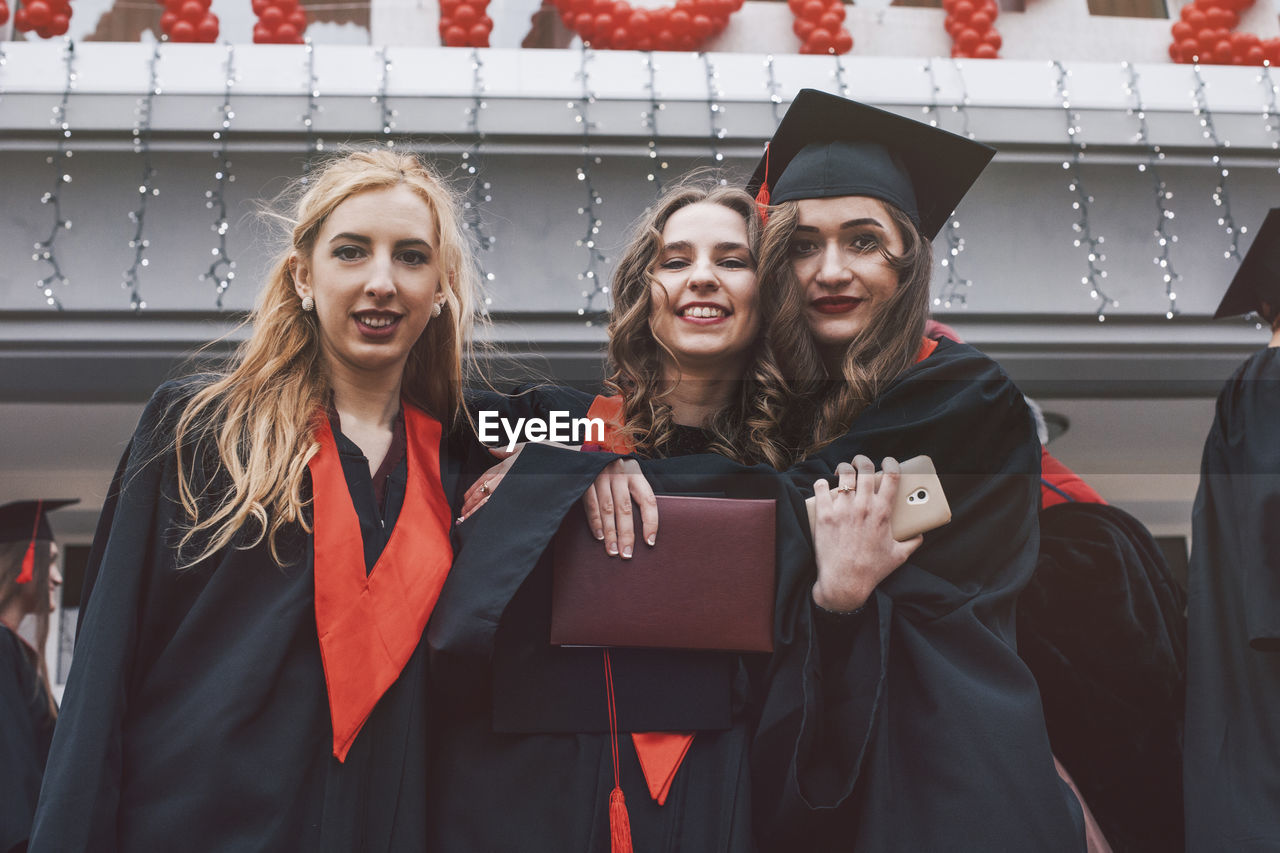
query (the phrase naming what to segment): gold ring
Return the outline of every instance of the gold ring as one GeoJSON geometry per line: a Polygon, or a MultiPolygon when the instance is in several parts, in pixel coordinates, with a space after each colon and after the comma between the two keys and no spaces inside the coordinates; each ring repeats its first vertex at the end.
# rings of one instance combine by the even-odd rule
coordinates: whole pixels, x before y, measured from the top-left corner
{"type": "Polygon", "coordinates": [[[851,493],[856,491],[855,487],[851,486],[847,486],[842,484],[835,490],[839,493],[844,493],[846,492],[851,493]]]}

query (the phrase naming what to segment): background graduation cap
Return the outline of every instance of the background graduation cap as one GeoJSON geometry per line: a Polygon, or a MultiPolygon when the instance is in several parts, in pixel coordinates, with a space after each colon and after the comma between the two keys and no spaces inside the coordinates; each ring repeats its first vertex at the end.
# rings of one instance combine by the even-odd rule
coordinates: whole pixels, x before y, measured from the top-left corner
{"type": "Polygon", "coordinates": [[[803,88],[794,100],[769,144],[747,188],[763,205],[803,199],[858,195],[874,197],[900,207],[930,240],[936,236],[996,151],[992,147],[902,116],[817,90],[803,88]]]}
{"type": "Polygon", "coordinates": [[[1252,244],[1231,282],[1214,315],[1214,319],[1244,314],[1254,311],[1260,311],[1264,300],[1274,308],[1280,308],[1280,208],[1272,208],[1257,231],[1252,244]]]}
{"type": "Polygon", "coordinates": [[[35,542],[41,540],[53,541],[53,534],[47,518],[47,513],[65,506],[78,503],[80,499],[42,500],[13,501],[0,507],[0,543],[17,542],[26,542],[27,546],[20,572],[15,583],[23,584],[32,581],[34,568],[35,542]]]}

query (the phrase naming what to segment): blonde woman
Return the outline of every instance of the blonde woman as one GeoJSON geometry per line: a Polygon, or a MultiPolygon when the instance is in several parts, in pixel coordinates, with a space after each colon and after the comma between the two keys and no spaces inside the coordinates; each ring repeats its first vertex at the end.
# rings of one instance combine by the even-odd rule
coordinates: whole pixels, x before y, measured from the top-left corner
{"type": "Polygon", "coordinates": [[[0,803],[0,851],[23,849],[27,841],[58,711],[50,686],[43,650],[49,633],[49,616],[57,607],[57,590],[63,580],[57,564],[58,549],[46,514],[75,501],[31,500],[0,505],[0,803]],[[18,633],[19,625],[29,616],[35,620],[34,645],[29,645],[18,633]]]}
{"type": "Polygon", "coordinates": [[[451,518],[472,436],[460,409],[463,368],[477,286],[453,195],[437,176],[413,156],[378,150],[350,153],[311,175],[290,216],[291,235],[266,280],[250,321],[254,331],[226,372],[166,384],[152,397],[113,483],[89,566],[78,643],[31,842],[32,851],[112,850],[419,851],[425,848],[426,658],[421,636],[452,561],[451,518]]]}

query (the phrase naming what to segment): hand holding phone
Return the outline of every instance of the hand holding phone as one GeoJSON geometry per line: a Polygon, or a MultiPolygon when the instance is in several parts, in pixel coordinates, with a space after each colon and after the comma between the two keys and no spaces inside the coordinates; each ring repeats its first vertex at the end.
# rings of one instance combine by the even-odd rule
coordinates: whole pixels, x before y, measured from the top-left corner
{"type": "MultiPolygon", "coordinates": [[[[920,455],[900,463],[900,477],[898,491],[891,517],[892,536],[896,541],[905,542],[923,533],[938,528],[951,520],[951,512],[931,458],[925,455],[920,455]]],[[[811,534],[816,526],[816,498],[810,497],[805,500],[811,534]]],[[[884,472],[877,472],[875,476],[875,489],[879,489],[884,472]]]]}

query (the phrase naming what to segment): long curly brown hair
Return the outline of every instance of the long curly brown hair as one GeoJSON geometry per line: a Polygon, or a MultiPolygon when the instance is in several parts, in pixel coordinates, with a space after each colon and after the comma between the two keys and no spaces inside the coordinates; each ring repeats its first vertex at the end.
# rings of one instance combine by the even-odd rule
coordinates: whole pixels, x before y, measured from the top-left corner
{"type": "Polygon", "coordinates": [[[916,360],[925,330],[933,259],[931,243],[905,213],[893,204],[884,204],[903,241],[903,252],[896,256],[882,246],[879,253],[898,274],[898,286],[890,298],[877,306],[868,322],[849,344],[836,371],[828,368],[805,320],[805,295],[791,264],[791,247],[798,220],[798,203],[793,201],[771,207],[761,246],[760,280],[773,280],[776,285],[762,291],[767,301],[761,304],[766,316],[773,317],[768,328],[766,344],[782,374],[792,381],[785,399],[787,416],[781,434],[801,437],[808,455],[846,433],[859,414],[916,360]]]}
{"type": "Polygon", "coordinates": [[[34,597],[34,607],[30,610],[35,624],[34,638],[35,663],[44,700],[51,714],[57,717],[57,707],[50,685],[45,650],[50,627],[48,603],[49,576],[53,565],[52,552],[53,543],[49,540],[37,539],[35,543],[32,581],[20,585],[16,583],[28,545],[27,541],[0,543],[0,611],[15,599],[23,596],[34,597]]]}
{"type": "MultiPolygon", "coordinates": [[[[655,289],[661,288],[654,274],[662,249],[662,232],[671,216],[682,208],[699,203],[719,204],[740,215],[746,224],[752,260],[758,263],[762,223],[754,200],[742,189],[721,185],[712,178],[697,176],[669,188],[638,220],[612,279],[614,301],[609,327],[610,372],[605,386],[624,398],[624,436],[640,454],[661,457],[670,452],[676,431],[669,399],[671,389],[663,379],[663,358],[674,360],[653,334],[650,318],[655,289]]],[[[749,352],[748,364],[735,399],[702,426],[712,435],[709,450],[747,464],[763,462],[784,468],[795,455],[782,436],[783,401],[787,398],[783,378],[770,348],[764,345],[764,326],[749,352]]],[[[762,294],[771,284],[760,275],[758,292],[762,294]]],[[[766,325],[770,314],[761,312],[766,325]]]]}

